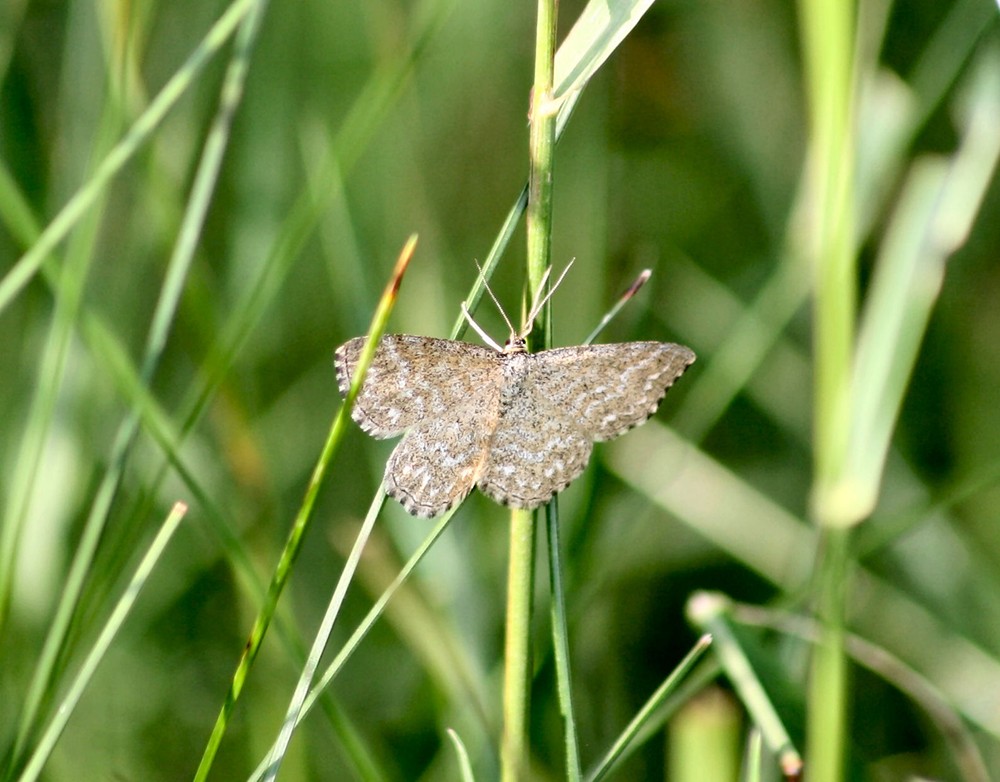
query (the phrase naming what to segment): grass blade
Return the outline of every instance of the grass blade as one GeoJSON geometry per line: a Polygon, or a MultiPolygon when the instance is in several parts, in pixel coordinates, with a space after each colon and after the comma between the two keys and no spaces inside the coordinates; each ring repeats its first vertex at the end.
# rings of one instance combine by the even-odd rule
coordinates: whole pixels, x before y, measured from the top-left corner
{"type": "Polygon", "coordinates": [[[877,499],[890,440],[929,319],[942,285],[949,256],[964,242],[1000,156],[1000,136],[995,132],[1000,123],[1000,58],[993,52],[980,62],[970,97],[966,131],[958,151],[950,160],[929,157],[916,161],[907,180],[875,266],[871,289],[866,301],[853,376],[857,409],[851,433],[850,470],[845,491],[851,491],[847,500],[857,504],[853,514],[860,518],[870,513],[877,499]]]}
{"type": "Polygon", "coordinates": [[[463,742],[457,732],[450,728],[446,731],[455,748],[459,763],[460,777],[463,782],[475,782],[468,753],[463,742]]]}
{"type": "Polygon", "coordinates": [[[709,647],[712,641],[711,637],[706,635],[701,638],[678,665],[650,697],[604,756],[586,776],[586,782],[598,782],[614,769],[616,762],[632,749],[636,738],[641,734],[646,723],[681,683],[709,647]]]}
{"type": "MultiPolygon", "coordinates": [[[[231,715],[262,644],[310,522],[313,507],[328,466],[339,447],[350,418],[350,411],[359,392],[397,297],[401,282],[416,246],[416,236],[411,236],[401,251],[393,273],[374,314],[366,343],[360,354],[351,388],[332,425],[325,444],[314,468],[301,505],[290,530],[270,583],[265,601],[258,612],[246,646],[233,677],[231,685],[207,743],[195,775],[196,780],[206,779],[220,745],[231,715]]],[[[378,497],[372,507],[381,506],[382,497],[378,497]]]]}
{"type": "Polygon", "coordinates": [[[71,683],[53,718],[43,733],[20,778],[25,782],[33,782],[40,774],[81,697],[112,642],[128,617],[139,595],[173,535],[187,511],[187,506],[179,501],[174,506],[147,550],[122,596],[112,612],[76,676],[71,683]]]}
{"type": "MultiPolygon", "coordinates": [[[[311,711],[321,694],[333,681],[357,649],[375,623],[382,615],[393,596],[408,579],[416,567],[430,550],[449,525],[457,509],[452,509],[442,517],[421,544],[414,552],[394,580],[384,591],[355,630],[304,700],[302,708],[296,718],[295,727],[311,711]]],[[[250,782],[258,782],[266,772],[268,761],[274,750],[273,746],[266,757],[250,777],[250,782]]]]}
{"type": "Polygon", "coordinates": [[[692,622],[701,629],[711,633],[716,642],[716,653],[722,664],[727,676],[739,694],[741,700],[752,716],[755,724],[760,730],[764,741],[772,752],[778,757],[785,778],[798,779],[804,764],[771,700],[726,620],[729,610],[729,601],[719,594],[697,593],[688,602],[688,614],[692,622]]]}
{"type": "Polygon", "coordinates": [[[564,724],[564,747],[566,759],[566,777],[569,782],[579,782],[582,775],[575,715],[572,696],[573,692],[570,663],[568,627],[566,612],[566,599],[562,573],[563,569],[559,527],[559,517],[557,503],[551,502],[546,508],[546,527],[551,598],[550,603],[554,657],[557,681],[557,693],[564,724]]]}

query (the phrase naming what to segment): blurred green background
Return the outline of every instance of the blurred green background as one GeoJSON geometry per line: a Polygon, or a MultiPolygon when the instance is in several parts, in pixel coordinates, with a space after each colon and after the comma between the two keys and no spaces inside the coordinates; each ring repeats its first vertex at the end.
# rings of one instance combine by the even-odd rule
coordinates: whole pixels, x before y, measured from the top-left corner
{"type": "MultiPolygon", "coordinates": [[[[178,432],[203,388],[207,402],[175,457],[198,485],[167,468],[163,446],[141,425],[41,713],[54,705],[172,502],[184,498],[192,509],[75,712],[43,778],[181,780],[194,772],[260,602],[247,577],[268,580],[339,402],[332,350],[365,330],[400,246],[415,231],[421,239],[391,320],[392,331],[445,337],[525,177],[534,26],[533,4],[424,2],[271,3],[263,23],[211,206],[150,393],[166,426],[178,432]]],[[[554,344],[578,344],[643,267],[654,271],[650,282],[600,339],[654,339],[687,343],[700,357],[647,426],[597,451],[586,474],[560,497],[575,694],[583,764],[596,760],[700,634],[683,617],[694,590],[722,590],[738,601],[800,607],[816,552],[808,518],[811,466],[810,310],[795,218],[808,135],[795,3],[758,0],[734,3],[659,1],[589,85],[556,151],[554,260],[577,260],[553,300],[554,344]]],[[[138,397],[126,379],[137,371],[225,70],[227,49],[215,58],[32,281],[0,314],[0,497],[15,567],[2,575],[12,587],[0,636],[0,742],[9,754],[28,687],[117,430],[138,397]],[[73,279],[74,269],[83,288],[61,359],[51,362],[48,345],[73,279]],[[31,448],[41,455],[27,506],[15,502],[31,448]]],[[[879,508],[858,530],[850,625],[926,677],[978,740],[988,767],[1000,770],[1000,394],[1000,188],[993,178],[966,244],[952,257],[894,437],[879,508]]],[[[506,512],[475,494],[294,740],[284,779],[455,779],[458,767],[444,729],[459,731],[483,780],[495,777],[506,567],[506,512]]],[[[207,2],[65,3],[6,0],[0,13],[0,264],[5,274],[135,120],[228,6],[207,2]]],[[[860,50],[868,59],[859,129],[862,162],[861,293],[909,162],[926,153],[950,154],[960,142],[959,109],[975,75],[998,64],[997,6],[988,1],[860,3],[860,50]]],[[[213,779],[246,778],[274,739],[308,644],[392,447],[353,427],[322,491],[309,537],[217,760],[213,779]]],[[[853,778],[958,777],[954,755],[933,718],[895,683],[860,667],[851,678],[853,778]]],[[[341,642],[430,527],[389,502],[335,635],[341,642]]],[[[563,751],[541,568],[532,737],[539,778],[560,778],[563,751]]],[[[800,739],[805,657],[783,634],[747,630],[782,704],[794,738],[800,739]]],[[[627,762],[623,779],[682,779],[667,734],[656,736],[627,762]]],[[[520,229],[492,284],[512,318],[520,309],[524,251],[520,229]]],[[[491,305],[476,317],[498,340],[506,331],[491,305]]],[[[568,30],[584,3],[561,3],[561,29],[568,30]]],[[[724,715],[744,720],[723,695],[724,715]]]]}

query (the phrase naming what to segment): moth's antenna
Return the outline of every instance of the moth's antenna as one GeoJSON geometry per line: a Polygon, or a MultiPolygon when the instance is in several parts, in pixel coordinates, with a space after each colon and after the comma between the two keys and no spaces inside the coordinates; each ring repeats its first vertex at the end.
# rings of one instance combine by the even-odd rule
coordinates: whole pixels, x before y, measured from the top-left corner
{"type": "MultiPolygon", "coordinates": [[[[525,328],[524,332],[520,336],[523,338],[528,336],[532,330],[534,321],[541,309],[552,296],[575,261],[575,257],[567,265],[557,280],[547,293],[538,301],[533,305],[526,319],[525,328]]],[[[539,290],[542,290],[551,270],[550,266],[545,272],[539,284],[539,290]]]]}
{"type": "MultiPolygon", "coordinates": [[[[531,331],[534,318],[538,310],[532,305],[527,316],[522,322],[522,329],[519,335],[523,340],[531,331]]],[[[551,265],[545,269],[537,287],[538,292],[545,290],[547,282],[551,272],[551,265]]],[[[522,313],[524,309],[523,294],[522,296],[522,313]]]]}
{"type": "Polygon", "coordinates": [[[499,352],[503,352],[503,348],[490,337],[476,322],[468,311],[466,303],[463,301],[461,304],[461,310],[463,315],[469,324],[476,332],[488,345],[499,352]]]}
{"type": "MultiPolygon", "coordinates": [[[[511,337],[516,336],[516,332],[503,308],[491,289],[486,279],[482,268],[477,261],[474,261],[479,271],[485,289],[500,313],[508,328],[511,337]]],[[[468,314],[463,302],[463,310],[469,322],[474,328],[491,346],[497,345],[493,340],[485,336],[483,332],[474,322],[468,314]]]]}

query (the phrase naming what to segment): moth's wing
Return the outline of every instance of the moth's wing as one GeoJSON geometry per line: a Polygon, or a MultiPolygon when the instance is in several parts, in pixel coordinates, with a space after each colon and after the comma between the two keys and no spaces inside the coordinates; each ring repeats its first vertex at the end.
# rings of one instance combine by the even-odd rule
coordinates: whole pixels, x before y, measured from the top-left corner
{"type": "MultiPolygon", "coordinates": [[[[463,342],[408,335],[386,335],[381,340],[352,411],[352,418],[367,432],[378,439],[394,437],[426,420],[440,417],[466,400],[479,388],[498,381],[501,356],[496,351],[463,342]]],[[[347,396],[365,338],[359,337],[349,341],[337,349],[335,356],[336,373],[341,394],[347,396]]]]}
{"type": "Polygon", "coordinates": [[[503,504],[529,509],[545,503],[582,473],[589,459],[593,441],[609,440],[644,421],[653,413],[669,387],[695,359],[694,353],[681,345],[651,342],[630,343],[562,348],[529,355],[524,377],[511,387],[502,389],[499,419],[479,487],[485,493],[503,504]]]}
{"type": "Polygon", "coordinates": [[[479,389],[450,410],[448,415],[426,419],[408,431],[387,462],[384,483],[386,492],[402,504],[407,511],[416,516],[434,517],[444,513],[467,496],[481,475],[486,460],[492,428],[496,420],[498,389],[494,386],[479,389]]]}
{"type": "Polygon", "coordinates": [[[559,348],[534,354],[532,363],[533,385],[573,422],[584,436],[595,441],[609,440],[642,423],[654,413],[666,392],[696,358],[692,350],[680,345],[656,342],[632,342],[626,343],[559,348]]]}
{"type": "Polygon", "coordinates": [[[554,494],[567,487],[585,468],[592,449],[592,443],[540,387],[530,384],[530,372],[527,381],[509,394],[503,394],[500,416],[491,442],[484,472],[478,483],[481,491],[502,504],[518,508],[532,509],[548,501],[554,494]]]}

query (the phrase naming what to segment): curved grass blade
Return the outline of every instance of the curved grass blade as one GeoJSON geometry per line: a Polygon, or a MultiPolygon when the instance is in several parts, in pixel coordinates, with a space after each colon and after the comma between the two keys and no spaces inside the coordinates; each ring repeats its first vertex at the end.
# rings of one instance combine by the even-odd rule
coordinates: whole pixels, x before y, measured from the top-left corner
{"type": "Polygon", "coordinates": [[[698,640],[695,645],[647,701],[614,743],[593,769],[585,776],[586,782],[598,782],[614,769],[615,765],[625,754],[636,746],[636,740],[642,733],[646,723],[681,683],[708,648],[712,641],[711,636],[705,635],[698,640]]]}
{"type": "MultiPolygon", "coordinates": [[[[384,611],[389,602],[399,588],[406,582],[413,571],[448,526],[457,509],[455,508],[443,515],[422,543],[414,552],[394,580],[384,591],[355,630],[304,700],[301,711],[297,716],[295,726],[310,712],[322,693],[339,673],[384,611]]],[[[258,782],[266,772],[274,748],[273,745],[266,759],[258,767],[250,777],[250,782],[258,782]]],[[[383,494],[377,501],[381,501],[383,494]]]]}
{"type": "MultiPolygon", "coordinates": [[[[246,679],[260,649],[310,522],[313,507],[328,466],[339,447],[350,418],[350,413],[398,295],[399,287],[415,248],[417,237],[412,235],[400,253],[394,270],[374,314],[366,343],[360,354],[355,376],[344,402],[335,418],[322,451],[312,473],[303,501],[293,523],[271,580],[265,600],[259,611],[234,675],[230,688],[211,733],[195,776],[195,780],[206,779],[246,679]]],[[[372,504],[381,507],[381,496],[372,504]]]]}
{"type": "Polygon", "coordinates": [[[785,778],[798,778],[801,774],[802,760],[770,699],[727,622],[729,601],[719,594],[697,593],[688,601],[688,614],[692,622],[701,629],[711,633],[716,641],[716,653],[730,681],[736,689],[741,700],[752,716],[755,724],[760,728],[764,741],[779,760],[785,778]]]}
{"type": "Polygon", "coordinates": [[[460,775],[462,782],[475,782],[468,753],[462,741],[457,732],[448,727],[447,732],[455,748],[459,763],[460,775]]]}
{"type": "MultiPolygon", "coordinates": [[[[989,782],[991,777],[974,735],[951,699],[923,675],[887,649],[857,635],[848,633],[845,639],[845,650],[856,663],[883,678],[909,697],[924,710],[950,748],[963,779],[969,782],[989,782]]],[[[734,620],[748,626],[765,628],[814,643],[820,638],[820,628],[814,619],[768,608],[732,602],[731,611],[734,620]]],[[[991,731],[994,738],[998,735],[996,731],[991,731]]]]}
{"type": "Polygon", "coordinates": [[[867,517],[876,502],[890,440],[929,319],[943,283],[948,258],[965,242],[1000,157],[1000,82],[1000,58],[994,52],[981,59],[973,82],[961,145],[952,158],[929,157],[916,161],[906,182],[877,261],[862,320],[853,375],[856,410],[852,422],[847,483],[854,492],[855,518],[867,517]]]}
{"type": "Polygon", "coordinates": [[[119,630],[123,625],[159,559],[187,511],[187,506],[181,502],[176,502],[142,559],[127,587],[108,619],[55,713],[54,717],[43,732],[37,745],[19,779],[23,782],[32,782],[37,779],[74,711],[83,693],[119,630]]]}
{"type": "Polygon", "coordinates": [[[652,4],[653,0],[591,0],[565,38],[556,55],[553,102],[558,107],[557,128],[557,138],[567,123],[586,84],[631,31],[652,4]]]}

